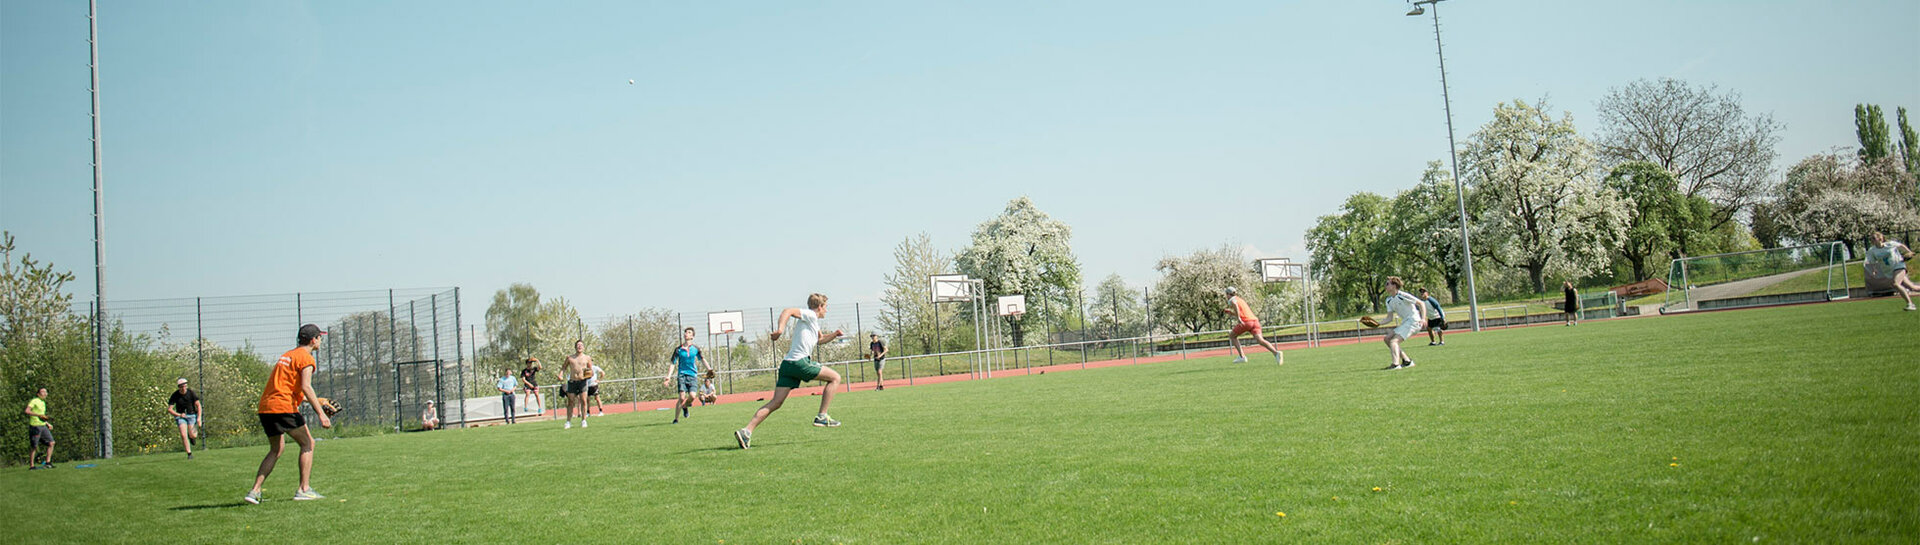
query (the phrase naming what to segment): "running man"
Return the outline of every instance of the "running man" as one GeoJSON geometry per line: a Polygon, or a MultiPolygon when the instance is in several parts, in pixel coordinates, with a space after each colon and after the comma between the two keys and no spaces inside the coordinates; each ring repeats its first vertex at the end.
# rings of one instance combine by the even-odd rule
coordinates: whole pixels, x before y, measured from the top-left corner
{"type": "Polygon", "coordinates": [[[1237,295],[1237,289],[1228,286],[1223,292],[1228,296],[1230,305],[1222,311],[1236,316],[1238,322],[1230,332],[1229,339],[1236,356],[1232,363],[1243,363],[1248,361],[1242,350],[1238,336],[1251,332],[1255,341],[1274,355],[1277,364],[1284,364],[1284,357],[1282,352],[1262,335],[1261,324],[1249,305],[1237,295]]]}
{"type": "Polygon", "coordinates": [[[527,406],[539,408],[539,416],[544,416],[544,397],[537,384],[538,374],[541,368],[536,357],[527,357],[524,366],[520,373],[521,386],[527,393],[527,406]]]}
{"type": "Polygon", "coordinates": [[[776,320],[771,339],[777,341],[782,335],[789,320],[793,320],[795,329],[790,348],[779,368],[775,391],[771,399],[756,412],[746,427],[735,432],[737,442],[741,449],[751,448],[752,431],[782,405],[792,390],[809,381],[819,380],[825,383],[819,412],[812,424],[819,427],[837,427],[841,423],[829,417],[827,410],[833,395],[833,389],[842,379],[833,369],[822,367],[809,358],[818,342],[831,342],[844,334],[840,329],[822,335],[819,331],[819,320],[826,314],[827,296],[815,292],[808,297],[806,309],[790,308],[783,310],[776,320]]]}
{"type": "Polygon", "coordinates": [[[325,499],[313,490],[310,483],[314,442],[299,407],[302,403],[312,403],[321,427],[331,428],[331,418],[319,407],[326,402],[315,393],[312,380],[316,363],[312,352],[319,347],[327,333],[314,324],[306,324],[299,329],[297,339],[300,345],[280,356],[272,370],[257,407],[258,417],[269,442],[269,450],[260,465],[252,488],[242,500],[252,504],[260,504],[263,484],[274,468],[282,452],[285,436],[292,436],[300,448],[298,459],[299,487],[292,499],[301,501],[325,499]]]}
{"type": "Polygon", "coordinates": [[[586,416],[586,403],[584,397],[588,380],[592,377],[592,359],[584,353],[584,341],[576,340],[576,353],[567,357],[561,370],[562,377],[566,380],[562,389],[562,393],[566,406],[566,429],[571,429],[577,406],[582,428],[587,427],[586,416]]]}
{"type": "Polygon", "coordinates": [[[28,417],[30,450],[29,457],[29,470],[50,469],[56,467],[50,463],[56,441],[51,431],[51,418],[47,416],[46,398],[49,390],[42,387],[37,389],[35,397],[29,400],[23,412],[28,417]],[[46,447],[45,456],[40,463],[36,464],[35,459],[41,446],[46,447]]]}
{"type": "Polygon", "coordinates": [[[1901,242],[1887,239],[1883,232],[1872,232],[1872,240],[1875,246],[1885,251],[1882,265],[1893,271],[1893,285],[1906,301],[1905,311],[1916,311],[1912,295],[1916,292],[1920,292],[1920,283],[1916,283],[1909,274],[1906,260],[1912,258],[1914,252],[1901,242]]]}
{"type": "Polygon", "coordinates": [[[604,416],[604,407],[598,395],[598,384],[604,374],[603,369],[595,363],[590,364],[591,376],[588,380],[586,398],[591,407],[588,408],[586,412],[591,413],[591,408],[598,408],[598,414],[595,416],[604,416]]]}
{"type": "Polygon", "coordinates": [[[876,390],[884,390],[883,375],[883,371],[887,354],[887,348],[883,340],[878,337],[877,333],[870,333],[870,343],[869,347],[876,376],[876,390]]]}
{"type": "Polygon", "coordinates": [[[673,423],[677,424],[681,418],[690,416],[690,409],[700,388],[699,383],[699,370],[696,363],[707,368],[708,372],[712,372],[711,366],[706,364],[703,354],[693,343],[695,329],[687,326],[682,333],[682,343],[670,354],[670,361],[675,367],[676,372],[663,381],[663,386],[674,387],[679,396],[675,406],[673,423]]]}
{"type": "Polygon", "coordinates": [[[177,389],[170,397],[167,404],[167,412],[174,418],[183,441],[187,459],[193,459],[193,441],[199,437],[198,429],[200,424],[201,402],[198,394],[188,387],[188,379],[180,378],[176,380],[177,389]]]}
{"type": "Polygon", "coordinates": [[[1389,311],[1386,319],[1379,324],[1383,326],[1390,323],[1395,317],[1400,318],[1401,324],[1393,329],[1384,339],[1390,350],[1392,362],[1386,370],[1394,370],[1413,367],[1416,363],[1405,355],[1402,343],[1425,327],[1426,304],[1413,295],[1402,290],[1403,283],[1399,277],[1390,276],[1386,279],[1385,290],[1388,294],[1384,301],[1384,305],[1389,311]]]}
{"type": "Polygon", "coordinates": [[[1426,288],[1420,288],[1419,297],[1426,306],[1427,326],[1426,331],[1430,338],[1429,346],[1444,346],[1444,334],[1448,327],[1445,317],[1440,304],[1429,292],[1426,288]]]}
{"type": "Polygon", "coordinates": [[[509,368],[503,368],[501,377],[496,384],[496,388],[500,393],[504,416],[504,423],[509,424],[515,423],[515,392],[518,386],[518,382],[509,368]]]}

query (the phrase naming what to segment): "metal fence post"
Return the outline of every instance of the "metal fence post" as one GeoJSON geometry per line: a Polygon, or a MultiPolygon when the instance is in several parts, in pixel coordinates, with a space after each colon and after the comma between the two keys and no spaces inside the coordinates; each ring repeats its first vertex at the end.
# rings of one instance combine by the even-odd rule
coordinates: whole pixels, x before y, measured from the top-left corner
{"type": "MultiPolygon", "coordinates": [[[[435,369],[434,373],[435,385],[434,392],[436,411],[442,410],[445,405],[442,393],[443,389],[442,370],[445,360],[441,358],[439,338],[437,294],[433,294],[430,298],[431,317],[430,326],[433,330],[432,350],[434,354],[435,369]]],[[[435,416],[440,418],[440,413],[436,412],[435,416]]]]}
{"type": "MultiPolygon", "coordinates": [[[[392,362],[397,364],[398,360],[397,353],[397,336],[395,320],[397,316],[397,309],[394,298],[394,290],[388,289],[389,311],[387,316],[389,335],[388,339],[390,351],[389,355],[392,362]]],[[[393,379],[393,390],[394,428],[396,432],[402,429],[403,408],[401,404],[400,377],[398,365],[391,365],[390,371],[393,379]]],[[[375,336],[376,351],[378,345],[377,328],[376,323],[375,336]]]]}
{"type": "MultiPolygon", "coordinates": [[[[206,342],[204,333],[202,303],[200,297],[195,297],[195,305],[196,355],[198,367],[197,372],[197,381],[200,388],[200,393],[203,398],[207,392],[207,387],[204,375],[204,350],[206,342]]],[[[198,414],[201,426],[205,426],[205,414],[198,414]]]]}
{"type": "Polygon", "coordinates": [[[461,324],[460,303],[460,293],[457,286],[454,290],[454,318],[453,327],[455,346],[456,372],[459,381],[460,411],[461,428],[466,428],[466,417],[465,404],[466,398],[467,368],[468,362],[463,356],[464,352],[462,340],[459,334],[459,328],[461,324]]]}

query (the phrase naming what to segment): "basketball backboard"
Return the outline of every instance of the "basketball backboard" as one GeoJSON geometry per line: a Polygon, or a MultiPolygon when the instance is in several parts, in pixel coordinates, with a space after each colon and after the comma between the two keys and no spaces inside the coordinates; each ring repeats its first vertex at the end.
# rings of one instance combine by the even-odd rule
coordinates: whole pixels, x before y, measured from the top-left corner
{"type": "Polygon", "coordinates": [[[1024,295],[1008,295],[999,297],[997,305],[998,315],[1005,316],[1015,316],[1024,314],[1025,308],[1025,300],[1024,295]]]}
{"type": "Polygon", "coordinates": [[[744,324],[744,313],[740,311],[722,311],[708,313],[709,324],[708,331],[709,335],[735,333],[743,330],[744,324]]]}
{"type": "Polygon", "coordinates": [[[930,275],[930,292],[932,301],[936,303],[972,300],[972,281],[967,275],[961,274],[930,275]]]}
{"type": "Polygon", "coordinates": [[[1261,280],[1268,283],[1279,282],[1298,281],[1305,278],[1305,263],[1293,263],[1287,258],[1267,258],[1258,261],[1261,280]]]}

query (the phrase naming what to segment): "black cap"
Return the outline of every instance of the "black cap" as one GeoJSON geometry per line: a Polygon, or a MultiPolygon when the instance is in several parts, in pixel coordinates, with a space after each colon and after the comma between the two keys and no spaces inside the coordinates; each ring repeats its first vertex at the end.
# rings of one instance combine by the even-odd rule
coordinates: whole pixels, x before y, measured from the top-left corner
{"type": "Polygon", "coordinates": [[[306,324],[300,327],[298,335],[298,341],[301,346],[309,343],[315,338],[328,334],[318,326],[314,324],[306,324]]]}

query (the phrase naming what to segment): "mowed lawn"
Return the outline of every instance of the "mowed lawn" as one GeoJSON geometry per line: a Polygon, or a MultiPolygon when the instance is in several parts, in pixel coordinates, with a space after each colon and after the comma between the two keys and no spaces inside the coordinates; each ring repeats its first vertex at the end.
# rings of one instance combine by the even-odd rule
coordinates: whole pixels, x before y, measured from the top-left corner
{"type": "Polygon", "coordinates": [[[1884,300],[1628,319],[1453,335],[1445,348],[1413,347],[1418,367],[1386,373],[1384,349],[1376,343],[1293,351],[1284,366],[1205,359],[845,394],[836,398],[837,430],[809,426],[818,397],[796,398],[759,430],[753,450],[736,450],[731,437],[755,404],[697,408],[691,421],[669,426],[665,412],[595,418],[590,428],[562,430],[558,422],[324,441],[318,446],[315,485],[329,500],[295,503],[292,456],[270,480],[264,505],[240,504],[262,449],[209,450],[191,462],[176,454],[121,458],[88,469],[0,470],[9,543],[263,543],[289,540],[328,543],[1275,543],[1916,542],[1920,535],[1920,316],[1884,300]]]}

